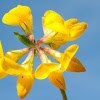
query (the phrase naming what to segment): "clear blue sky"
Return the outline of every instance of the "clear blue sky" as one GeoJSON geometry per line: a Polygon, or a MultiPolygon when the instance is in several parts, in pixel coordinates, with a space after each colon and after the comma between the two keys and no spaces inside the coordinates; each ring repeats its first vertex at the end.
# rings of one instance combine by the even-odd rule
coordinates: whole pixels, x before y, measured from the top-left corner
{"type": "MultiPolygon", "coordinates": [[[[20,49],[26,47],[16,39],[13,33],[13,31],[17,31],[21,33],[23,33],[23,31],[17,25],[16,27],[4,25],[2,22],[2,18],[4,14],[14,7],[16,7],[18,4],[23,5],[29,6],[31,8],[33,17],[34,30],[35,39],[37,40],[41,37],[43,36],[42,25],[42,21],[41,19],[46,10],[53,10],[57,12],[62,15],[65,20],[69,19],[70,18],[76,18],[81,22],[86,22],[88,23],[88,27],[84,34],[77,40],[72,42],[68,42],[65,46],[63,46],[58,50],[62,51],[72,44],[78,44],[80,47],[78,51],[75,56],[81,60],[87,71],[84,73],[78,73],[64,72],[64,76],[65,76],[67,90],[66,93],[68,97],[68,100],[99,100],[100,98],[100,12],[99,14],[100,6],[100,0],[1,0],[0,5],[0,39],[2,43],[4,49],[4,53],[5,53],[9,50],[14,49],[20,49]]],[[[59,90],[50,83],[48,79],[44,79],[46,80],[35,80],[35,82],[32,88],[32,89],[28,95],[24,100],[62,100],[59,90]]],[[[0,80],[0,100],[20,100],[17,95],[16,86],[17,77],[11,76],[9,75],[3,79],[0,80]]],[[[35,70],[37,66],[41,63],[37,56],[34,63],[35,70]]],[[[20,60],[22,61],[24,58],[20,60]]]]}

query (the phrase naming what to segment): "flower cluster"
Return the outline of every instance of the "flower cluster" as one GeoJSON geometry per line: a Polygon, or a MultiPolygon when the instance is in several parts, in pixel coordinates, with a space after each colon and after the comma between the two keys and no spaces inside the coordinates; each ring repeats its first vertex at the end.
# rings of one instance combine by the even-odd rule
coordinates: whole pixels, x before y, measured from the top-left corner
{"type": "Polygon", "coordinates": [[[70,46],[63,52],[56,51],[59,47],[63,45],[69,41],[75,40],[80,37],[87,27],[87,24],[84,22],[78,23],[80,22],[76,19],[74,18],[66,21],[57,13],[51,10],[47,11],[46,12],[42,18],[43,24],[42,22],[43,28],[44,36],[37,41],[35,42],[34,36],[33,33],[33,26],[32,22],[33,18],[32,17],[31,10],[29,7],[25,6],[18,5],[18,6],[12,9],[2,17],[4,18],[2,19],[3,23],[10,25],[19,25],[25,33],[26,35],[23,36],[24,35],[16,34],[22,37],[20,41],[28,45],[28,46],[29,47],[18,50],[12,50],[3,55],[3,51],[2,46],[0,41],[0,78],[3,78],[9,74],[10,75],[15,75],[13,76],[19,75],[17,82],[17,89],[18,95],[21,99],[25,97],[29,92],[31,89],[35,79],[36,78],[41,80],[42,79],[48,78],[52,84],[61,89],[66,90],[65,82],[63,74],[64,71],[77,72],[82,72],[86,71],[81,62],[75,57],[74,56],[78,49],[78,45],[74,44],[70,46]],[[33,61],[35,57],[35,54],[38,54],[42,62],[37,68],[34,72],[33,68],[33,61]],[[20,64],[17,63],[18,60],[24,55],[25,55],[25,54],[29,52],[29,53],[25,61],[20,64]],[[45,55],[47,54],[54,58],[58,63],[53,62],[45,55]],[[46,47],[39,45],[41,44],[46,44],[50,46],[51,47],[46,47]]]}

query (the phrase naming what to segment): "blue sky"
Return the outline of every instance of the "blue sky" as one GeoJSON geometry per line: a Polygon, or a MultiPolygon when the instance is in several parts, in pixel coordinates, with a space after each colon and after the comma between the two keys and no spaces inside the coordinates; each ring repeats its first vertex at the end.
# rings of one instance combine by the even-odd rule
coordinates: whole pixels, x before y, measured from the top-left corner
{"type": "MultiPolygon", "coordinates": [[[[84,33],[79,39],[75,41],[69,42],[64,46],[62,46],[58,51],[62,51],[72,44],[78,44],[80,47],[78,51],[75,56],[82,62],[85,67],[87,71],[84,73],[78,73],[64,72],[64,76],[65,76],[67,90],[66,93],[68,97],[68,100],[99,100],[100,90],[100,64],[99,66],[100,60],[100,32],[100,15],[99,11],[100,7],[100,0],[2,0],[2,2],[0,2],[0,39],[2,42],[3,48],[5,53],[9,50],[16,49],[20,49],[26,47],[26,46],[21,43],[16,38],[13,33],[13,31],[17,31],[21,33],[23,33],[23,31],[17,26],[9,26],[2,23],[2,18],[4,14],[14,7],[15,7],[20,4],[21,5],[25,5],[30,7],[32,11],[34,28],[33,32],[36,40],[43,36],[42,25],[42,21],[41,19],[46,10],[53,10],[57,12],[66,20],[70,18],[76,18],[81,22],[86,22],[88,23],[88,27],[86,31],[84,33]]],[[[61,97],[59,90],[54,86],[50,83],[48,79],[44,79],[46,80],[35,80],[35,82],[32,88],[32,89],[28,95],[24,100],[62,100],[61,97]]],[[[8,76],[0,80],[0,100],[20,100],[17,95],[16,86],[17,77],[12,76],[8,75],[8,76]]],[[[41,62],[38,57],[37,57],[34,62],[34,67],[36,70],[36,68],[41,62]]],[[[23,57],[20,62],[24,59],[23,57]]]]}

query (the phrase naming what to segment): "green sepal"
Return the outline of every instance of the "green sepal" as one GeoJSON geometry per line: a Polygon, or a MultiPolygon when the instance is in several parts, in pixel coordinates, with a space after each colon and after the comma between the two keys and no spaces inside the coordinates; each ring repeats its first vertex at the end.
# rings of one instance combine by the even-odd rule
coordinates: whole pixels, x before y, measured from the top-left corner
{"type": "Polygon", "coordinates": [[[38,53],[37,55],[37,51],[38,50],[34,49],[34,58],[37,57],[38,53]]]}
{"type": "Polygon", "coordinates": [[[15,35],[17,39],[21,41],[24,45],[31,47],[35,46],[30,42],[30,41],[26,35],[21,34],[17,32],[14,32],[15,35]]]}

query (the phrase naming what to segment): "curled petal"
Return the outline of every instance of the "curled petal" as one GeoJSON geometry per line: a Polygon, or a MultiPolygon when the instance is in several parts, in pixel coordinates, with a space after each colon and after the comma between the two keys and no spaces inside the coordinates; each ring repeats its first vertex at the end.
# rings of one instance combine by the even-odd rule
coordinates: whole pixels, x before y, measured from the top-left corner
{"type": "Polygon", "coordinates": [[[71,29],[70,32],[70,40],[75,40],[80,37],[87,27],[87,23],[82,22],[82,23],[75,24],[71,29]]]}
{"type": "Polygon", "coordinates": [[[17,82],[17,91],[19,98],[23,99],[30,91],[32,87],[33,83],[35,79],[34,74],[26,75],[20,74],[22,75],[19,75],[17,82]]]}
{"type": "Polygon", "coordinates": [[[71,62],[69,64],[68,68],[65,70],[72,72],[82,72],[86,71],[86,70],[80,61],[75,57],[74,56],[71,60],[71,62]]]}
{"type": "Polygon", "coordinates": [[[51,83],[57,87],[61,89],[66,90],[65,82],[64,77],[62,73],[62,71],[58,70],[51,72],[48,77],[51,83]]]}
{"type": "Polygon", "coordinates": [[[56,70],[60,68],[60,65],[56,63],[43,63],[36,69],[35,73],[35,77],[38,79],[44,79],[48,77],[48,76],[51,72],[56,70]]]}
{"type": "Polygon", "coordinates": [[[72,58],[77,51],[78,49],[78,45],[72,45],[70,46],[65,50],[63,58],[61,65],[61,70],[64,71],[66,70],[72,58]]]}

